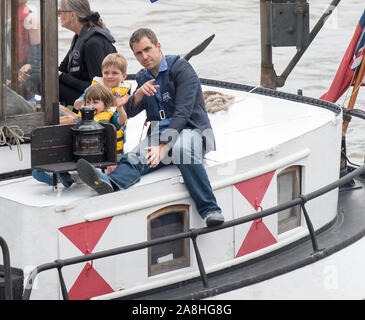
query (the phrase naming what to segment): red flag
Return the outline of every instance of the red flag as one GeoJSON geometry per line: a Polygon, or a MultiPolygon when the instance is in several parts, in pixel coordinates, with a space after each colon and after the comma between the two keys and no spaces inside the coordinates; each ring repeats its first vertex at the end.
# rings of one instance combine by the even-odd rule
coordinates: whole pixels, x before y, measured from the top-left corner
{"type": "Polygon", "coordinates": [[[337,72],[328,92],[327,92],[319,98],[331,102],[336,102],[346,91],[350,85],[353,85],[355,80],[354,73],[357,68],[361,62],[361,57],[364,53],[365,31],[365,10],[364,10],[351,41],[347,49],[337,72]]]}

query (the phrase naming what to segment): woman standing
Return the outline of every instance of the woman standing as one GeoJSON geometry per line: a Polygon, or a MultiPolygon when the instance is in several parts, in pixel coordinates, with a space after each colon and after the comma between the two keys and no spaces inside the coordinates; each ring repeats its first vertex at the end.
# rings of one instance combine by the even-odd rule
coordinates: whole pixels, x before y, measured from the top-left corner
{"type": "Polygon", "coordinates": [[[91,11],[89,1],[87,0],[61,0],[58,14],[61,21],[61,26],[70,30],[75,33],[69,52],[61,63],[59,69],[59,97],[60,103],[66,106],[73,105],[75,100],[79,98],[84,91],[90,84],[92,80],[95,76],[102,76],[102,61],[109,53],[117,52],[113,44],[115,41],[113,37],[102,21],[98,12],[91,11]]]}

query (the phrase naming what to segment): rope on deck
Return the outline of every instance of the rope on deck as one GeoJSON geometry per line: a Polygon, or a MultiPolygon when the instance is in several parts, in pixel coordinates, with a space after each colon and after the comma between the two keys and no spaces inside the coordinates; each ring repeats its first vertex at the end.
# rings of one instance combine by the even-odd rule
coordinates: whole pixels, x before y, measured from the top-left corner
{"type": "Polygon", "coordinates": [[[232,104],[234,103],[235,97],[232,95],[224,94],[220,92],[212,90],[208,90],[203,92],[203,96],[205,101],[206,107],[207,112],[211,113],[215,113],[219,111],[223,110],[227,111],[232,104]]]}

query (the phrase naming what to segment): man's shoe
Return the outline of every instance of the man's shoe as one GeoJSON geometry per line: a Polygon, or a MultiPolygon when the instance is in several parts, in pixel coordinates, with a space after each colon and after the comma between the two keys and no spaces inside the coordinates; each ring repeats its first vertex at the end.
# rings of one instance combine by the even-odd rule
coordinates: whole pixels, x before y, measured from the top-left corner
{"type": "Polygon", "coordinates": [[[208,227],[212,227],[220,225],[225,222],[224,216],[219,212],[215,211],[208,214],[205,219],[206,223],[208,227]]]}
{"type": "Polygon", "coordinates": [[[107,176],[96,170],[96,168],[84,159],[79,159],[77,163],[77,171],[80,178],[83,182],[93,189],[100,195],[109,193],[114,192],[114,190],[107,176]]]}

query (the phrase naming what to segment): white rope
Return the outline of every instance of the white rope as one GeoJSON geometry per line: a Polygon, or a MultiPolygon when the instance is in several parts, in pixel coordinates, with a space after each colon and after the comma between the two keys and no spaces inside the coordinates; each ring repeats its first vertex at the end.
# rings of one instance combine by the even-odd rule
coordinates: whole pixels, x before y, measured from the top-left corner
{"type": "Polygon", "coordinates": [[[207,90],[203,92],[207,112],[214,113],[223,110],[227,111],[231,105],[235,103],[244,101],[248,96],[251,93],[258,88],[262,87],[260,86],[256,86],[250,90],[244,98],[238,101],[235,101],[235,97],[232,95],[224,94],[220,92],[212,90],[207,90]]]}
{"type": "Polygon", "coordinates": [[[12,146],[15,145],[17,146],[17,150],[19,159],[21,162],[23,159],[23,155],[22,150],[20,144],[25,141],[24,140],[24,133],[19,126],[13,125],[14,126],[9,126],[5,124],[2,126],[0,126],[0,146],[8,146],[12,151],[12,146]]]}
{"type": "Polygon", "coordinates": [[[207,112],[214,113],[223,110],[227,111],[230,105],[232,105],[235,99],[235,97],[231,95],[224,94],[220,92],[211,90],[208,90],[203,92],[207,112]]]}

